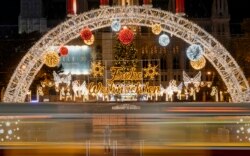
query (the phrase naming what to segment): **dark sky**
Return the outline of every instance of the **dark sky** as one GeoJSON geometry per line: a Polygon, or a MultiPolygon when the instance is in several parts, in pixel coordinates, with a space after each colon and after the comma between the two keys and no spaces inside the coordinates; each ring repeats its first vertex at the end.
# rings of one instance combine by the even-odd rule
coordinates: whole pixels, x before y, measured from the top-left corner
{"type": "MultiPolygon", "coordinates": [[[[0,9],[0,24],[7,24],[5,25],[12,24],[17,24],[19,12],[20,12],[20,0],[1,0],[0,9]]],[[[231,17],[231,22],[234,23],[239,23],[242,19],[247,17],[250,18],[250,0],[228,0],[229,5],[229,9],[231,17]]],[[[155,1],[167,1],[165,0],[152,0],[155,1]]],[[[195,2],[200,0],[190,0],[193,1],[195,2]]],[[[201,0],[204,1],[208,1],[206,0],[201,0]]]]}

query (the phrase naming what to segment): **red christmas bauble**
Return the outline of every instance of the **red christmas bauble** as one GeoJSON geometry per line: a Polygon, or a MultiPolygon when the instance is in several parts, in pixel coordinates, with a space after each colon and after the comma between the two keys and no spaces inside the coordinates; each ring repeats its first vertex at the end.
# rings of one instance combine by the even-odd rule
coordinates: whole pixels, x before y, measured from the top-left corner
{"type": "Polygon", "coordinates": [[[92,33],[90,29],[88,28],[83,28],[80,33],[82,39],[85,40],[90,40],[92,36],[92,33]]]}
{"type": "Polygon", "coordinates": [[[68,48],[64,46],[62,46],[59,50],[59,51],[62,57],[63,56],[67,56],[68,54],[68,48]]]}
{"type": "Polygon", "coordinates": [[[132,30],[128,29],[124,29],[120,31],[118,35],[118,38],[122,44],[126,45],[130,44],[133,40],[134,38],[134,34],[132,30]]]}

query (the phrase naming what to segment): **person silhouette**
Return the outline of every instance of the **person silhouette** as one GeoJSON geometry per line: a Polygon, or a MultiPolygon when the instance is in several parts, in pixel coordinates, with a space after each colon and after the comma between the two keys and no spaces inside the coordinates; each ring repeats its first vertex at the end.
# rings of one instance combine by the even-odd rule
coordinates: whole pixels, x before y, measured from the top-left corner
{"type": "Polygon", "coordinates": [[[111,133],[112,131],[108,125],[106,127],[105,125],[104,134],[104,147],[105,153],[108,152],[110,152],[111,149],[110,148],[111,144],[110,146],[110,139],[111,133]]]}

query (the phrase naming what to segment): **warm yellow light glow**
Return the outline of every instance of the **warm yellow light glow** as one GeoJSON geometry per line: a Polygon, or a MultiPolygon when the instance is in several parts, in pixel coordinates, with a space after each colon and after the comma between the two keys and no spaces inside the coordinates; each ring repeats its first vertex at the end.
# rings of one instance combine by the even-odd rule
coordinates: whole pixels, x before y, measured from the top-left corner
{"type": "Polygon", "coordinates": [[[92,74],[94,77],[103,76],[104,72],[104,65],[103,67],[99,61],[98,63],[92,62],[91,64],[91,68],[92,74]]]}
{"type": "Polygon", "coordinates": [[[190,61],[191,66],[196,70],[199,70],[205,67],[206,63],[206,60],[203,55],[199,60],[195,61],[190,61]]]}
{"type": "Polygon", "coordinates": [[[48,51],[50,52],[46,52],[43,58],[44,63],[49,67],[54,67],[58,65],[60,61],[60,58],[57,52],[53,51],[48,51]]]}
{"type": "Polygon", "coordinates": [[[160,74],[156,71],[158,66],[153,66],[150,64],[148,64],[148,68],[143,69],[145,72],[144,78],[145,76],[145,78],[149,77],[151,81],[152,80],[153,80],[155,76],[159,75],[160,74]]]}
{"type": "Polygon", "coordinates": [[[154,24],[152,27],[152,31],[155,35],[159,35],[161,33],[162,29],[161,25],[159,24],[154,24]]]}

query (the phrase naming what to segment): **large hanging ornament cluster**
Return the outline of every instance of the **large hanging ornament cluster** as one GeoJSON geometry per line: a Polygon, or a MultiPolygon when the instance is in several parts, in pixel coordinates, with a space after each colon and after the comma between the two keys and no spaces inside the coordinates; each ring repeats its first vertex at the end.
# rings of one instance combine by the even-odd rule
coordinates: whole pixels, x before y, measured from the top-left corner
{"type": "Polygon", "coordinates": [[[61,48],[60,46],[59,52],[61,56],[67,56],[68,54],[68,48],[64,46],[62,46],[61,48]]]}
{"type": "Polygon", "coordinates": [[[16,120],[16,121],[12,119],[8,119],[10,120],[2,121],[0,123],[0,138],[1,142],[10,141],[16,141],[20,140],[19,132],[20,128],[19,130],[19,124],[20,120],[16,120]]]}
{"type": "Polygon", "coordinates": [[[170,42],[169,36],[165,34],[161,34],[163,35],[160,35],[159,40],[159,44],[162,46],[167,46],[170,42]]]}
{"type": "Polygon", "coordinates": [[[196,70],[199,70],[205,67],[206,63],[206,60],[204,56],[201,57],[201,58],[196,61],[190,61],[190,65],[196,70]]]}
{"type": "Polygon", "coordinates": [[[114,20],[111,25],[112,31],[118,32],[118,30],[119,32],[121,28],[121,24],[119,20],[114,20]]]}
{"type": "Polygon", "coordinates": [[[154,35],[159,35],[161,33],[162,29],[161,25],[159,24],[156,24],[152,25],[151,29],[152,27],[152,33],[156,34],[154,35]]]}
{"type": "Polygon", "coordinates": [[[121,30],[118,35],[118,38],[121,43],[125,45],[129,45],[133,40],[134,39],[134,35],[133,31],[128,28],[125,28],[121,30]]]}
{"type": "Polygon", "coordinates": [[[197,44],[192,44],[194,45],[189,46],[186,52],[187,57],[192,61],[196,61],[200,59],[203,55],[204,52],[201,46],[197,44]]]}
{"type": "Polygon", "coordinates": [[[46,52],[43,58],[44,63],[49,67],[55,67],[59,64],[60,60],[60,58],[57,52],[53,51],[49,51],[47,52],[46,52]]]}
{"type": "Polygon", "coordinates": [[[92,32],[91,31],[88,27],[86,27],[82,29],[80,33],[82,39],[85,40],[90,40],[92,36],[92,32]]]}

